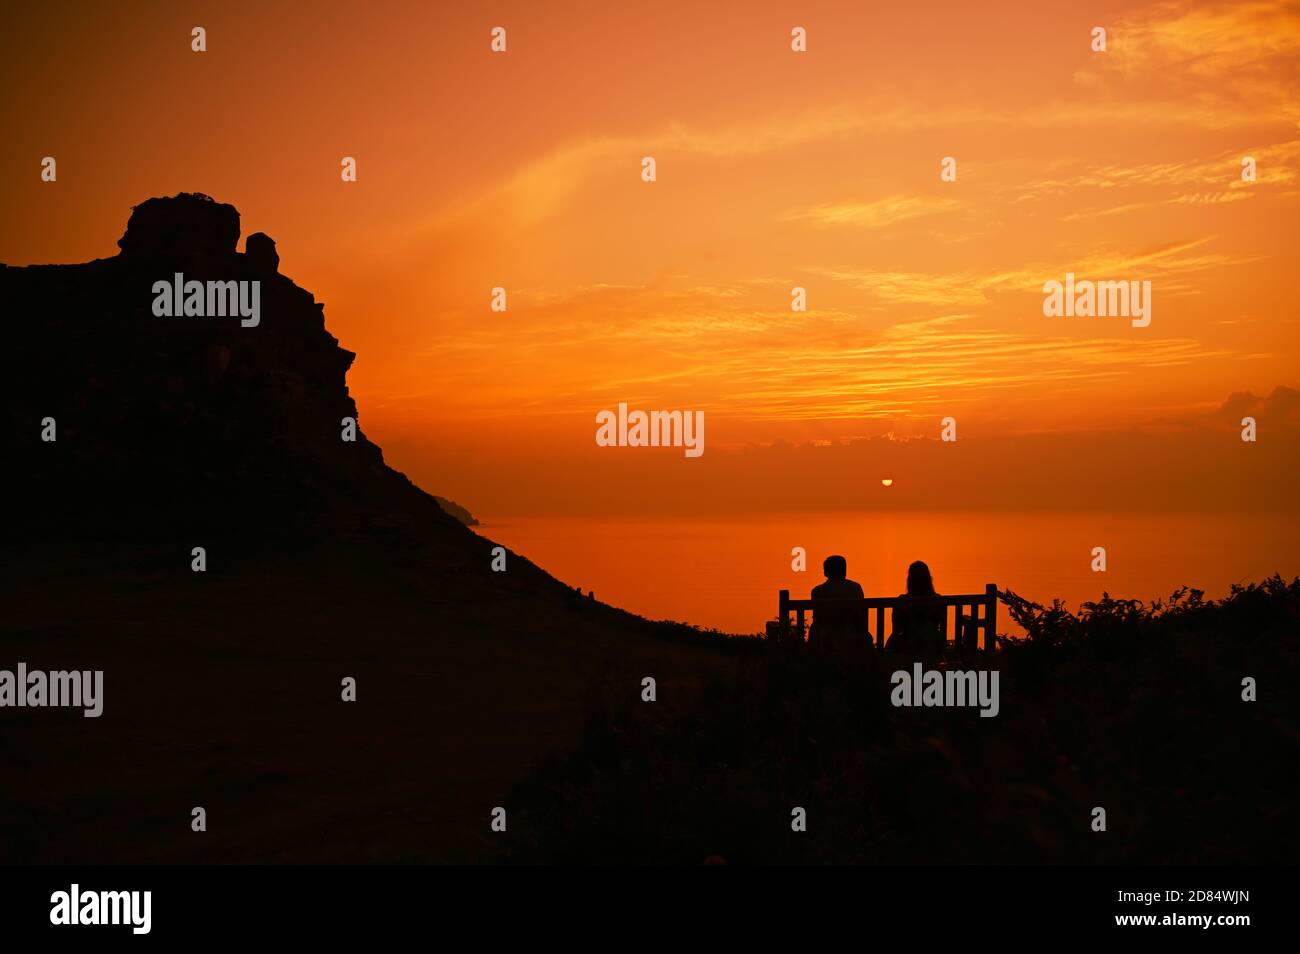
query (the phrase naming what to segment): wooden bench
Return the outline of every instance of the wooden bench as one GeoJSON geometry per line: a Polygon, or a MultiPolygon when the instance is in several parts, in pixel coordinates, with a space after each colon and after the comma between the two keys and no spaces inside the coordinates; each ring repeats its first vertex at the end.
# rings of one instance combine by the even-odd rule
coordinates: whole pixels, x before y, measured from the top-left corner
{"type": "MultiPolygon", "coordinates": [[[[949,615],[953,617],[953,642],[973,648],[979,632],[983,632],[982,648],[987,651],[995,649],[998,595],[996,584],[988,583],[983,594],[944,595],[926,599],[908,599],[909,606],[932,606],[941,609],[941,631],[946,644],[949,640],[949,615]]],[[[768,624],[767,635],[772,638],[805,640],[807,635],[806,614],[820,605],[851,605],[865,610],[875,618],[872,628],[878,648],[883,650],[888,632],[885,626],[885,609],[890,610],[891,630],[893,612],[900,602],[900,597],[867,598],[863,600],[835,600],[791,599],[788,590],[780,590],[777,621],[768,624]],[[795,617],[792,625],[791,614],[795,617]]]]}

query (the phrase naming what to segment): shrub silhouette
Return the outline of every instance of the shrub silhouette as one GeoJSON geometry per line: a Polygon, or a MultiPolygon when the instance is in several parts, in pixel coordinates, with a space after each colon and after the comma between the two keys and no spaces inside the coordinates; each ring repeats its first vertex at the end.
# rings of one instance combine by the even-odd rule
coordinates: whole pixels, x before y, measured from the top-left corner
{"type": "Polygon", "coordinates": [[[735,672],[681,702],[661,685],[659,704],[603,701],[594,709],[578,752],[544,766],[513,793],[510,859],[596,862],[697,863],[716,856],[732,862],[1236,863],[1291,860],[1296,843],[1294,766],[1300,753],[1295,719],[1300,582],[1274,577],[1259,585],[1237,586],[1221,601],[1206,601],[1201,592],[1184,588],[1151,605],[1105,596],[1073,613],[1057,602],[1046,608],[1008,592],[1002,598],[1026,637],[1000,639],[1000,715],[982,720],[975,709],[895,708],[889,703],[890,673],[909,664],[874,652],[832,669],[797,647],[768,645],[737,657],[735,672]],[[1107,808],[1108,832],[1096,834],[1090,827],[1093,806],[1107,808]],[[1241,682],[1248,675],[1258,680],[1259,702],[1242,702],[1241,682]],[[808,832],[791,832],[791,809],[807,809],[808,832]]]}

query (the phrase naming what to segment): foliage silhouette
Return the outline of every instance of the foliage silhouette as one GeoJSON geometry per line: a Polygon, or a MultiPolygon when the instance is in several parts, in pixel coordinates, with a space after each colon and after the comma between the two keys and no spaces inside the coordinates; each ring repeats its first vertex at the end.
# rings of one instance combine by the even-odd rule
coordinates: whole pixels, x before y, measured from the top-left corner
{"type": "Polygon", "coordinates": [[[1001,714],[982,720],[975,709],[895,708],[889,702],[891,672],[910,665],[889,653],[865,653],[843,665],[830,667],[800,647],[770,646],[738,658],[737,668],[691,698],[678,698],[662,683],[657,704],[602,699],[590,716],[582,745],[571,757],[547,763],[513,793],[510,860],[697,862],[716,856],[735,862],[998,863],[1235,863],[1291,860],[1297,843],[1294,766],[1300,751],[1295,719],[1300,582],[1274,577],[1213,602],[1186,587],[1151,605],[1106,596],[1072,613],[1057,601],[1047,608],[1006,592],[1004,601],[1027,636],[999,639],[1001,714]],[[807,809],[808,832],[791,832],[791,809],[807,809]],[[1107,808],[1108,831],[1090,830],[1093,807],[1107,808]],[[1242,679],[1257,679],[1259,702],[1242,701],[1242,679]]]}

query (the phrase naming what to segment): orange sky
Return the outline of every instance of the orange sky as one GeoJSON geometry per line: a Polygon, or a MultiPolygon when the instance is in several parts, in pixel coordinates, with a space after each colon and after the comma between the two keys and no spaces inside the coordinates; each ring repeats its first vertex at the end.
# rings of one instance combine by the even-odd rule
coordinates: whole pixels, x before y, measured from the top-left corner
{"type": "MultiPolygon", "coordinates": [[[[1118,436],[1113,450],[1156,474],[1170,450],[1145,434],[1185,433],[1188,458],[1233,435],[1222,409],[1230,394],[1299,386],[1296,252],[1300,11],[1285,3],[957,3],[559,4],[312,3],[137,4],[123,11],[8,5],[0,17],[5,142],[0,157],[0,262],[76,262],[114,254],[131,206],[149,196],[200,190],[240,208],[245,234],[265,230],[278,241],[282,271],[325,302],[327,327],[359,356],[348,379],[365,429],[416,482],[483,512],[580,512],[622,495],[640,511],[701,501],[726,507],[756,445],[938,434],[939,418],[955,415],[971,469],[1024,471],[1026,503],[1053,507],[1057,471],[1023,456],[1063,433],[1118,436]],[[705,410],[707,451],[700,462],[670,451],[595,448],[594,413],[618,405],[705,410]],[[1082,278],[1152,281],[1153,323],[1043,317],[1041,285],[1070,271],[1082,278]],[[359,182],[340,181],[340,157],[357,157],[359,182]],[[508,53],[489,51],[490,28],[508,29],[508,53]],[[1259,182],[1240,182],[1241,156],[1257,159],[1259,182]],[[40,159],[58,158],[58,182],[40,182],[40,159]],[[808,53],[790,51],[791,27],[807,28],[808,53]],[[509,311],[489,311],[490,289],[507,288],[509,311]],[[790,312],[790,289],[807,288],[808,312],[790,312]],[[189,50],[194,25],[208,30],[208,53],[189,50]],[[940,182],[941,157],[957,158],[957,182],[940,182]],[[655,156],[659,181],[640,181],[640,159],[655,156]],[[1091,27],[1107,28],[1108,51],[1091,52],[1091,27]]],[[[1297,422],[1290,408],[1261,432],[1258,476],[1295,473],[1297,422]]],[[[766,506],[808,504],[779,469],[757,471],[766,506]]],[[[879,460],[844,455],[837,479],[877,484],[879,460]]],[[[792,473],[802,472],[805,448],[790,451],[792,473]]]]}

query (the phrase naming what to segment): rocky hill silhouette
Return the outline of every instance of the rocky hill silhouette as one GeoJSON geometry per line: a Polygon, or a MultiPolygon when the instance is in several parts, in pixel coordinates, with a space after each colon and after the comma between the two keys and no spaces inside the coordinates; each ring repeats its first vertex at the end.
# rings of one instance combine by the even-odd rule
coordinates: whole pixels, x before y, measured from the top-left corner
{"type": "Polygon", "coordinates": [[[726,663],[685,626],[652,623],[575,593],[519,555],[509,553],[506,573],[491,571],[493,547],[385,462],[380,448],[367,439],[345,378],[354,357],[326,329],[322,303],[279,271],[275,242],[258,232],[238,252],[239,212],[202,194],[183,194],[136,205],[114,257],[81,264],[0,268],[0,295],[6,303],[0,410],[4,452],[0,563],[5,589],[0,668],[104,670],[104,715],[92,720],[68,710],[6,709],[3,716],[6,769],[0,782],[0,861],[152,861],[471,860],[499,855],[488,824],[490,810],[542,757],[575,745],[593,686],[635,695],[647,673],[686,691],[708,667],[726,663]],[[155,284],[179,275],[189,282],[260,282],[260,320],[248,327],[239,316],[159,316],[155,284]],[[202,836],[189,830],[192,807],[204,806],[212,822],[202,836]],[[356,679],[357,702],[342,701],[342,679],[356,679]],[[205,547],[206,569],[194,572],[190,552],[205,547]],[[354,441],[344,441],[345,418],[358,421],[354,441]]]}
{"type": "Polygon", "coordinates": [[[14,533],[94,538],[152,539],[181,530],[194,535],[235,534],[247,541],[267,534],[306,533],[382,520],[382,513],[445,523],[433,500],[384,463],[382,453],[357,426],[354,441],[343,441],[344,420],[359,418],[344,378],[355,356],[325,329],[322,303],[279,272],[275,242],[261,232],[248,237],[244,253],[238,252],[239,212],[198,193],[149,200],[134,208],[116,257],[80,265],[0,268],[0,292],[11,307],[6,333],[4,430],[18,498],[25,501],[10,525],[14,533]],[[178,272],[188,281],[259,281],[261,321],[245,328],[237,317],[157,317],[152,312],[154,282],[171,282],[178,272]],[[50,441],[41,422],[53,419],[56,440],[50,441]]]}

